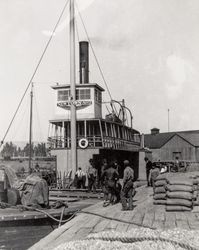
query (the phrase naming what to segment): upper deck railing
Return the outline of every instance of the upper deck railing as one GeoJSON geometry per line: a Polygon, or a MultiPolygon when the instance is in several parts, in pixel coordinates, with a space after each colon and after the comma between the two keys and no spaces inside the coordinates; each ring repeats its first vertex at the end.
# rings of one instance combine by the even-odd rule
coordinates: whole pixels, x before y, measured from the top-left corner
{"type": "MultiPolygon", "coordinates": [[[[88,144],[85,148],[102,148],[123,149],[129,149],[134,146],[140,147],[140,135],[135,133],[134,140],[126,140],[124,139],[107,136],[102,136],[104,137],[98,136],[89,136],[85,137],[79,136],[77,138],[77,147],[81,149],[80,140],[83,139],[83,138],[87,140],[88,144]]],[[[54,149],[71,148],[71,138],[69,137],[58,136],[54,136],[52,137],[48,137],[48,145],[50,149],[54,149]]]]}

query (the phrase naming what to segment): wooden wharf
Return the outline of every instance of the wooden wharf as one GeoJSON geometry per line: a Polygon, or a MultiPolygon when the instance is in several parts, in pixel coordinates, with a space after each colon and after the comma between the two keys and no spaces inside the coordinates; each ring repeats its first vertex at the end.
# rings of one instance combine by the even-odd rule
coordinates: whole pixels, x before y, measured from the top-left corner
{"type": "MultiPolygon", "coordinates": [[[[45,212],[54,217],[58,217],[59,218],[63,209],[63,207],[59,207],[61,208],[53,208],[45,210],[42,212],[37,211],[33,210],[27,211],[28,210],[22,211],[21,210],[16,208],[12,208],[0,209],[0,225],[3,225],[3,222],[9,222],[25,220],[41,219],[48,218],[48,216],[45,212]]],[[[97,203],[99,201],[96,199],[88,199],[82,200],[71,198],[67,198],[69,199],[64,198],[60,199],[61,198],[55,198],[54,201],[59,201],[69,202],[69,206],[68,207],[64,209],[64,216],[71,215],[75,213],[77,211],[97,203]]]]}
{"type": "Polygon", "coordinates": [[[199,230],[199,210],[197,206],[192,212],[166,212],[164,205],[153,205],[153,191],[151,187],[142,186],[142,187],[137,188],[137,192],[134,198],[134,202],[135,208],[131,211],[121,211],[121,203],[114,205],[110,205],[107,207],[103,207],[103,202],[101,201],[94,205],[81,210],[86,213],[79,213],[71,220],[52,232],[47,236],[31,247],[30,250],[52,250],[60,244],[75,240],[85,239],[90,233],[95,233],[110,230],[114,230],[118,232],[126,232],[137,227],[145,227],[164,230],[178,228],[193,230],[199,230]]]}
{"type": "Polygon", "coordinates": [[[65,220],[73,215],[77,211],[97,203],[99,202],[99,199],[81,199],[74,197],[54,197],[53,203],[55,201],[62,201],[67,202],[68,206],[67,208],[60,207],[56,209],[54,208],[43,210],[43,212],[35,211],[21,211],[17,208],[12,208],[0,209],[0,249],[6,249],[25,250],[53,231],[57,227],[63,211],[63,220],[65,220]],[[58,221],[56,222],[48,216],[54,217],[58,221]]]}

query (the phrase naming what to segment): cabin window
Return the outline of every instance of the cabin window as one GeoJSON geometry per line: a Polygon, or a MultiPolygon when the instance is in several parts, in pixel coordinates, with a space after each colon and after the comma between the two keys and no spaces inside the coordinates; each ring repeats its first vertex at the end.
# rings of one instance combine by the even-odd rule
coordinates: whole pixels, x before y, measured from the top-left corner
{"type": "Polygon", "coordinates": [[[111,124],[107,123],[107,128],[108,136],[113,137],[111,126],[111,124]]]}
{"type": "Polygon", "coordinates": [[[91,99],[90,89],[77,89],[76,92],[76,100],[80,100],[91,99]]]}
{"type": "Polygon", "coordinates": [[[85,136],[84,121],[79,121],[77,124],[77,136],[84,137],[85,136]]]}
{"type": "Polygon", "coordinates": [[[58,101],[68,101],[70,96],[70,90],[59,90],[58,93],[58,101]]]}
{"type": "Polygon", "coordinates": [[[123,138],[123,127],[119,126],[119,132],[120,138],[124,139],[123,138]]]}
{"type": "Polygon", "coordinates": [[[90,121],[88,122],[87,123],[87,135],[90,136],[99,136],[101,135],[100,131],[99,122],[95,121],[90,121]]]}
{"type": "Polygon", "coordinates": [[[103,136],[107,136],[105,123],[103,121],[101,124],[103,136]]]}
{"type": "MultiPolygon", "coordinates": [[[[76,100],[84,100],[91,99],[91,96],[90,89],[77,89],[76,92],[76,100]]],[[[70,90],[59,90],[58,93],[58,101],[66,101],[70,100],[70,95],[71,97],[70,90]]]]}
{"type": "Polygon", "coordinates": [[[95,90],[95,98],[96,102],[101,103],[102,101],[102,96],[101,92],[96,89],[95,90]]]}

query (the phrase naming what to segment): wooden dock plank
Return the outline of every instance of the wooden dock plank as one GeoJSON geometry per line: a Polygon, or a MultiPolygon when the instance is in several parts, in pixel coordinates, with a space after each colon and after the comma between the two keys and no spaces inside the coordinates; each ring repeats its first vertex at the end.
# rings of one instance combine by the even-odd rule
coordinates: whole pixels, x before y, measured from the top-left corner
{"type": "Polygon", "coordinates": [[[98,224],[94,225],[96,226],[94,227],[92,232],[96,233],[99,232],[104,231],[106,227],[109,223],[109,221],[107,220],[101,220],[98,224]]]}
{"type": "Polygon", "coordinates": [[[80,228],[77,232],[73,238],[73,240],[80,240],[85,238],[92,232],[93,228],[87,228],[89,227],[85,228],[80,228]]]}
{"type": "MultiPolygon", "coordinates": [[[[113,227],[115,222],[117,226],[118,221],[117,223],[116,221],[107,219],[101,218],[99,223],[95,225],[94,230],[93,228],[93,232],[99,232],[105,230],[111,230],[113,227]]],[[[108,210],[107,208],[107,212],[105,208],[103,209],[101,209],[101,214],[107,217],[114,218],[118,218],[116,217],[117,211],[113,211],[110,206],[108,210]]],[[[118,215],[122,213],[120,212],[119,212],[118,215]]]]}
{"type": "Polygon", "coordinates": [[[165,212],[160,211],[156,211],[155,213],[154,220],[161,221],[165,221],[165,212]]]}
{"type": "Polygon", "coordinates": [[[99,222],[101,218],[97,216],[93,215],[90,215],[89,217],[89,221],[85,224],[82,226],[85,228],[94,228],[97,223],[99,222]]]}
{"type": "MultiPolygon", "coordinates": [[[[125,212],[121,213],[121,217],[120,218],[126,221],[130,221],[128,222],[132,221],[133,216],[133,212],[131,211],[123,211],[125,212]]],[[[116,231],[121,232],[126,232],[128,230],[129,224],[125,223],[122,223],[118,222],[118,224],[116,228],[116,231]]]]}
{"type": "Polygon", "coordinates": [[[132,219],[132,223],[133,222],[139,225],[142,225],[143,220],[144,216],[144,212],[143,214],[141,210],[140,212],[136,212],[133,217],[132,219]]]}
{"type": "MultiPolygon", "coordinates": [[[[115,220],[111,220],[111,222],[110,220],[106,227],[107,230],[115,230],[119,222],[115,220]]],[[[118,212],[114,213],[113,217],[118,219],[122,219],[123,217],[123,213],[122,215],[121,211],[116,211],[118,212]]]]}
{"type": "Polygon", "coordinates": [[[144,216],[142,225],[148,227],[152,227],[152,226],[154,219],[155,215],[154,211],[150,211],[148,212],[147,210],[144,216]]]}
{"type": "Polygon", "coordinates": [[[185,213],[183,212],[175,212],[176,221],[177,220],[185,221],[186,220],[187,222],[187,217],[185,213]]]}
{"type": "Polygon", "coordinates": [[[195,213],[194,213],[198,220],[199,220],[199,213],[197,212],[195,213]]]}
{"type": "Polygon", "coordinates": [[[184,220],[176,220],[176,225],[178,228],[185,229],[189,230],[190,229],[188,221],[184,220]]]}
{"type": "Polygon", "coordinates": [[[188,224],[191,229],[199,228],[199,221],[195,213],[188,213],[186,212],[185,214],[188,221],[188,224]]]}
{"type": "Polygon", "coordinates": [[[52,242],[52,243],[49,247],[48,245],[48,249],[51,249],[56,246],[64,242],[67,242],[73,240],[73,238],[75,238],[77,233],[80,229],[84,229],[84,225],[85,225],[90,221],[90,217],[86,215],[83,215],[80,222],[80,220],[78,220],[69,228],[65,231],[66,232],[61,234],[56,238],[56,242],[52,242]]]}
{"type": "Polygon", "coordinates": [[[164,228],[167,229],[172,229],[176,227],[176,217],[175,212],[165,212],[165,219],[164,228]]]}
{"type": "Polygon", "coordinates": [[[135,211],[135,215],[134,213],[132,220],[130,221],[135,224],[131,224],[128,226],[128,230],[131,230],[133,228],[142,226],[142,224],[144,217],[144,212],[143,214],[141,210],[140,212],[135,211]]]}
{"type": "Polygon", "coordinates": [[[154,220],[152,226],[152,227],[162,229],[166,228],[165,227],[165,222],[163,221],[158,220],[154,220]]]}

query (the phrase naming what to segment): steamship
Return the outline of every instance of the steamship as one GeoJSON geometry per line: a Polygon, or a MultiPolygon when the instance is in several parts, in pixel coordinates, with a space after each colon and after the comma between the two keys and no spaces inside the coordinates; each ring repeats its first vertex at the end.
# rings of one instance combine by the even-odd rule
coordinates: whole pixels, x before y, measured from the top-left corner
{"type": "MultiPolygon", "coordinates": [[[[100,85],[89,81],[89,42],[82,40],[79,44],[79,83],[75,87],[75,102],[71,96],[71,84],[58,84],[52,87],[55,92],[56,100],[55,114],[54,119],[50,120],[50,130],[48,141],[51,155],[56,156],[57,162],[57,172],[63,177],[65,172],[74,175],[79,166],[85,172],[88,165],[89,159],[93,159],[95,167],[100,171],[103,159],[107,159],[108,162],[115,160],[122,167],[124,159],[128,159],[134,168],[136,179],[138,176],[139,154],[141,147],[141,137],[139,132],[132,127],[132,115],[130,110],[125,106],[124,101],[116,101],[112,100],[106,103],[102,102],[102,97],[104,90],[100,85]],[[72,138],[71,131],[73,124],[71,127],[71,104],[75,105],[76,127],[76,138],[72,138]],[[75,140],[76,154],[77,161],[74,168],[72,165],[73,157],[73,153],[71,148],[72,140],[75,140]],[[104,115],[104,105],[107,108],[108,103],[110,107],[108,114],[104,115]]],[[[121,167],[119,175],[122,175],[123,170],[121,167]]]]}

